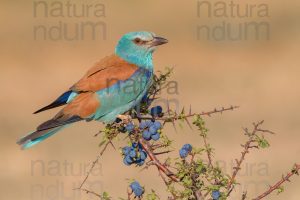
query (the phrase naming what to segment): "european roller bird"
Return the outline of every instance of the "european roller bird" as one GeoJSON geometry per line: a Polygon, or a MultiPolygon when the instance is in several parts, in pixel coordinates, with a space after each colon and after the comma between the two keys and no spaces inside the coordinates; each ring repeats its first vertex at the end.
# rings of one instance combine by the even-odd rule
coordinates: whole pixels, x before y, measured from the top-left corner
{"type": "Polygon", "coordinates": [[[68,90],[56,99],[53,103],[38,110],[35,114],[43,111],[61,106],[64,106],[53,118],[39,125],[35,131],[18,140],[17,144],[21,145],[23,149],[29,148],[41,142],[69,125],[83,120],[88,121],[94,120],[106,123],[112,122],[119,116],[123,114],[138,104],[146,93],[151,84],[153,76],[153,53],[158,46],[169,42],[165,39],[157,36],[154,33],[142,31],[143,32],[133,32],[123,35],[119,41],[115,49],[115,53],[102,59],[89,69],[85,75],[68,90]]]}

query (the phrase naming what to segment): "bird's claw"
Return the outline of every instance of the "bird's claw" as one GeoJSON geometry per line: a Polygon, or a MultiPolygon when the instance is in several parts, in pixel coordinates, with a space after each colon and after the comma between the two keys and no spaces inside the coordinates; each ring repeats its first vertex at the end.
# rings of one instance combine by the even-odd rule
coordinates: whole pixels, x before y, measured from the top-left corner
{"type": "Polygon", "coordinates": [[[118,115],[117,118],[119,118],[122,122],[123,124],[127,124],[132,121],[132,119],[130,115],[118,115]]]}

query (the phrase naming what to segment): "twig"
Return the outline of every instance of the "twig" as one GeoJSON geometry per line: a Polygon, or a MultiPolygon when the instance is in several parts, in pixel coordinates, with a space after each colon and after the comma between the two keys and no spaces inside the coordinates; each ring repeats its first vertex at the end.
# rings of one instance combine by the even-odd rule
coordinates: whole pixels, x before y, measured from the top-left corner
{"type": "Polygon", "coordinates": [[[169,184],[168,182],[163,175],[163,173],[159,168],[158,170],[159,174],[162,179],[164,182],[167,187],[169,184]]]}
{"type": "Polygon", "coordinates": [[[235,162],[236,160],[236,167],[235,165],[234,170],[229,182],[227,186],[227,188],[229,191],[231,187],[235,180],[237,174],[241,168],[241,165],[243,162],[247,153],[249,153],[249,148],[250,144],[254,141],[252,138],[248,138],[250,139],[245,143],[246,144],[242,146],[244,146],[244,150],[242,151],[240,159],[236,159],[235,162]]]}
{"type": "Polygon", "coordinates": [[[197,190],[196,183],[197,177],[193,177],[192,175],[193,189],[192,187],[193,195],[194,196],[196,200],[203,200],[204,198],[202,195],[201,191],[198,189],[197,190]]]}
{"type": "Polygon", "coordinates": [[[161,148],[168,147],[166,146],[168,145],[164,144],[158,143],[160,144],[153,144],[151,145],[151,149],[155,150],[161,148]]]}
{"type": "Polygon", "coordinates": [[[127,190],[127,199],[130,200],[131,198],[132,191],[130,187],[128,187],[127,190]]]}
{"type": "Polygon", "coordinates": [[[168,150],[167,151],[152,153],[155,155],[159,155],[166,154],[171,152],[173,151],[168,150]]]}
{"type": "Polygon", "coordinates": [[[99,194],[93,191],[87,190],[89,189],[81,188],[76,188],[83,191],[87,193],[88,195],[89,193],[94,195],[100,198],[101,200],[102,198],[103,197],[99,194]]]}
{"type": "Polygon", "coordinates": [[[105,145],[103,149],[102,149],[100,153],[97,157],[92,163],[91,167],[87,173],[87,174],[82,182],[79,187],[79,188],[76,189],[82,189],[83,186],[89,177],[92,171],[95,166],[99,161],[100,158],[103,154],[109,144],[111,144],[111,141],[108,141],[105,145]]]}
{"type": "MultiPolygon", "coordinates": [[[[166,180],[166,179],[163,174],[163,173],[159,168],[158,170],[159,174],[163,181],[167,187],[168,188],[170,184],[170,182],[166,180]]],[[[177,198],[176,194],[172,191],[170,191],[170,192],[172,196],[171,198],[174,200],[178,199],[177,198]]]]}
{"type": "Polygon", "coordinates": [[[247,197],[247,191],[245,191],[244,193],[243,191],[242,198],[241,200],[245,200],[247,197]]]}
{"type": "Polygon", "coordinates": [[[203,199],[202,195],[200,191],[193,191],[194,196],[196,199],[197,200],[203,200],[203,199]]]}
{"type": "Polygon", "coordinates": [[[208,159],[208,166],[212,168],[213,168],[212,160],[212,156],[211,151],[208,144],[207,139],[205,135],[202,135],[203,140],[207,155],[208,159]]]}
{"type": "Polygon", "coordinates": [[[158,170],[162,170],[160,171],[162,172],[172,180],[175,182],[176,182],[180,181],[178,179],[173,172],[170,171],[165,165],[161,164],[161,163],[153,152],[148,142],[146,141],[142,138],[140,138],[139,141],[143,148],[149,156],[149,157],[153,163],[154,164],[157,166],[158,170]]]}
{"type": "Polygon", "coordinates": [[[295,164],[294,168],[285,176],[282,176],[281,180],[280,180],[272,186],[269,187],[269,189],[257,197],[252,200],[258,200],[262,199],[272,193],[274,190],[279,189],[282,184],[286,182],[290,182],[290,177],[292,177],[294,175],[299,175],[300,165],[300,164],[295,164]]]}
{"type": "MultiPolygon", "coordinates": [[[[233,110],[239,108],[239,106],[231,106],[227,108],[222,107],[221,109],[215,109],[211,111],[198,113],[191,113],[184,115],[178,115],[177,113],[171,114],[169,108],[168,111],[168,115],[170,116],[164,117],[157,117],[154,119],[159,120],[166,122],[170,122],[174,123],[174,121],[182,119],[184,119],[198,115],[201,116],[209,116],[209,117],[213,114],[220,113],[222,114],[223,112],[233,110]]],[[[150,117],[141,117],[140,119],[146,120],[150,120],[154,118],[150,117]]]]}
{"type": "MultiPolygon", "coordinates": [[[[249,137],[248,141],[243,145],[241,146],[244,148],[242,152],[241,153],[241,157],[238,159],[236,159],[236,165],[234,168],[233,174],[232,175],[227,185],[227,190],[231,191],[230,190],[232,186],[235,181],[237,174],[241,168],[241,166],[245,158],[246,154],[248,154],[250,149],[253,148],[258,148],[257,146],[253,145],[252,144],[257,141],[253,139],[255,137],[257,132],[264,132],[273,133],[273,132],[266,130],[260,129],[259,126],[263,124],[264,121],[261,121],[257,123],[253,123],[254,128],[253,128],[252,132],[249,132],[245,127],[244,131],[246,136],[247,135],[249,137]]],[[[227,197],[230,193],[228,191],[227,197]]]]}

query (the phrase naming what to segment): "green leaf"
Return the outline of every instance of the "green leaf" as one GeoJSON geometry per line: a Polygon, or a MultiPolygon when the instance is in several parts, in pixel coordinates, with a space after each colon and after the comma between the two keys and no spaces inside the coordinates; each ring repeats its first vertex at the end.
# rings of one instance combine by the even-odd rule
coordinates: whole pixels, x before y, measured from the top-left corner
{"type": "Polygon", "coordinates": [[[278,195],[283,192],[284,192],[284,187],[283,186],[279,186],[281,187],[277,188],[277,195],[278,195]]]}
{"type": "Polygon", "coordinates": [[[111,200],[111,198],[107,192],[103,192],[101,196],[101,199],[104,200],[111,200]]]}
{"type": "Polygon", "coordinates": [[[100,147],[104,145],[106,142],[106,141],[107,140],[103,139],[98,146],[100,147]]]}
{"type": "Polygon", "coordinates": [[[152,190],[150,194],[147,194],[146,199],[147,200],[159,200],[160,199],[158,195],[156,194],[154,190],[152,190]]]}
{"type": "Polygon", "coordinates": [[[265,149],[263,148],[268,148],[270,145],[268,141],[262,136],[261,138],[257,136],[256,142],[257,141],[259,147],[265,149]]]}

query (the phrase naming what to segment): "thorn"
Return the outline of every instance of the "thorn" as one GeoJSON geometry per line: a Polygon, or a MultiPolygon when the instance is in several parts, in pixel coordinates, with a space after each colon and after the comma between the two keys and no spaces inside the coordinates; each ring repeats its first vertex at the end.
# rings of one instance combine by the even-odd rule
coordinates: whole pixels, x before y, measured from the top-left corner
{"type": "Polygon", "coordinates": [[[155,155],[159,155],[169,153],[173,151],[168,151],[170,150],[161,152],[153,153],[155,155]]]}
{"type": "Polygon", "coordinates": [[[113,143],[111,142],[113,141],[108,142],[111,144],[114,149],[115,151],[116,149],[113,143]]]}
{"type": "Polygon", "coordinates": [[[184,118],[191,130],[192,129],[193,131],[193,129],[188,119],[186,118],[184,118]]]}
{"type": "Polygon", "coordinates": [[[176,133],[177,133],[176,125],[175,124],[174,120],[172,120],[172,123],[176,133]]]}
{"type": "Polygon", "coordinates": [[[167,112],[170,117],[170,109],[169,104],[169,100],[167,98],[167,112]]]}
{"type": "Polygon", "coordinates": [[[273,186],[269,185],[269,188],[272,189],[272,187],[273,186]]]}

